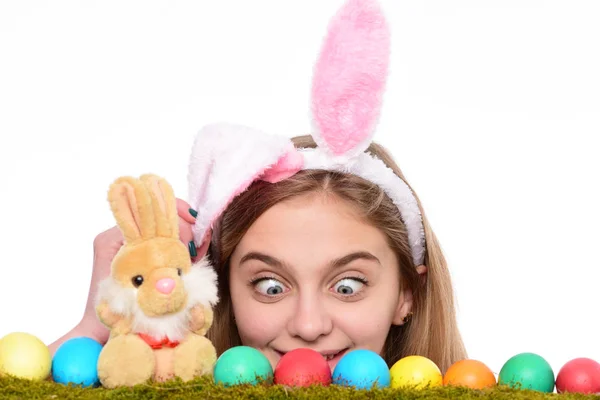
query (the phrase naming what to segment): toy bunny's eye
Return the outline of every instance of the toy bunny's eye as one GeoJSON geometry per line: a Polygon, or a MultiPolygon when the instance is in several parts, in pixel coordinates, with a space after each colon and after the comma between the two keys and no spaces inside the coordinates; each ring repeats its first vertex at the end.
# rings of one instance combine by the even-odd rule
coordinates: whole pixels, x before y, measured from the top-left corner
{"type": "Polygon", "coordinates": [[[140,275],[138,275],[134,277],[133,276],[132,281],[133,285],[137,288],[137,287],[141,286],[144,280],[144,278],[140,275]]]}
{"type": "Polygon", "coordinates": [[[182,269],[180,268],[177,269],[178,276],[182,276],[182,269]]]}

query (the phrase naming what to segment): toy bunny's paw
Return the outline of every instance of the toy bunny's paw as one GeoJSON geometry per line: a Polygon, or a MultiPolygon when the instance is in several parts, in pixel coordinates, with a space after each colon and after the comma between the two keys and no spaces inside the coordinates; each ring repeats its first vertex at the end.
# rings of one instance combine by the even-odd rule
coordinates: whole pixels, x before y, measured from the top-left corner
{"type": "Polygon", "coordinates": [[[110,310],[109,305],[105,302],[101,302],[96,308],[96,312],[101,322],[109,328],[111,329],[111,336],[116,336],[131,333],[131,323],[130,318],[119,314],[117,314],[110,310]]]}
{"type": "Polygon", "coordinates": [[[203,328],[205,321],[204,311],[204,307],[200,304],[199,304],[190,309],[189,314],[189,326],[188,324],[189,330],[200,335],[199,331],[203,328]]]}
{"type": "Polygon", "coordinates": [[[191,334],[178,346],[175,348],[173,365],[175,375],[184,381],[188,381],[201,376],[212,374],[217,357],[215,348],[210,340],[203,336],[191,334]]]}
{"type": "Polygon", "coordinates": [[[118,321],[121,317],[117,315],[110,311],[108,304],[104,301],[96,305],[96,313],[98,317],[103,324],[109,328],[112,328],[118,321]]]}
{"type": "Polygon", "coordinates": [[[205,335],[208,331],[213,321],[213,311],[210,307],[206,307],[200,304],[199,304],[190,309],[190,314],[189,329],[194,333],[198,335],[205,335]]]}
{"type": "Polygon", "coordinates": [[[212,324],[214,315],[212,308],[199,305],[192,310],[192,316],[190,325],[191,331],[199,335],[205,336],[212,324]]]}
{"type": "Polygon", "coordinates": [[[151,348],[137,335],[129,334],[131,335],[122,335],[109,340],[102,350],[99,357],[97,366],[98,376],[102,385],[107,388],[113,388],[125,386],[130,387],[148,381],[153,375],[155,367],[155,359],[151,348]]]}

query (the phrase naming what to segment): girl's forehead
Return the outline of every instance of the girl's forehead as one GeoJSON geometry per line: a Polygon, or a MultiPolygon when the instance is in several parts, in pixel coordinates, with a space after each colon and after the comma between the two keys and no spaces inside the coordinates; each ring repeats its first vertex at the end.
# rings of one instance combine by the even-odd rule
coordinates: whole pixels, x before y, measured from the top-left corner
{"type": "Polygon", "coordinates": [[[244,236],[235,250],[239,259],[249,252],[261,252],[294,263],[314,262],[320,264],[336,258],[342,257],[352,252],[364,251],[373,254],[377,257],[384,257],[384,253],[390,251],[385,235],[378,229],[362,220],[352,206],[342,201],[333,201],[318,199],[298,199],[279,203],[268,210],[257,219],[244,236]]]}
{"type": "Polygon", "coordinates": [[[335,235],[352,236],[356,233],[377,229],[370,228],[369,224],[361,219],[359,213],[349,204],[345,201],[337,199],[327,198],[323,196],[313,196],[311,197],[300,197],[281,202],[270,208],[261,215],[248,230],[247,235],[282,235],[280,239],[305,235],[335,235]]]}

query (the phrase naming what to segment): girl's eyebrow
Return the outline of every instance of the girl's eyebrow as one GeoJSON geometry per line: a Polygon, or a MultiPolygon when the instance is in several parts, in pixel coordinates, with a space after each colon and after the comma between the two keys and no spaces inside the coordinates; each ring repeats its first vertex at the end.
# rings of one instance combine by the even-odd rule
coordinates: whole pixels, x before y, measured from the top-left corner
{"type": "MultiPolygon", "coordinates": [[[[330,269],[336,269],[342,267],[356,260],[361,259],[375,262],[381,266],[381,263],[379,259],[368,251],[357,251],[333,260],[330,263],[330,269]]],[[[252,251],[243,256],[240,261],[240,266],[244,263],[251,260],[258,260],[272,267],[277,268],[288,269],[289,267],[286,263],[276,258],[260,252],[252,251]]]]}
{"type": "Polygon", "coordinates": [[[332,270],[346,265],[356,260],[361,259],[375,262],[380,265],[382,265],[380,261],[377,257],[370,253],[366,251],[358,251],[360,252],[355,252],[334,260],[330,263],[332,270]]]}
{"type": "Polygon", "coordinates": [[[258,252],[254,251],[246,254],[241,258],[240,262],[240,266],[246,262],[252,260],[257,260],[262,262],[272,267],[281,268],[285,269],[287,267],[284,262],[281,261],[274,257],[258,252]]]}

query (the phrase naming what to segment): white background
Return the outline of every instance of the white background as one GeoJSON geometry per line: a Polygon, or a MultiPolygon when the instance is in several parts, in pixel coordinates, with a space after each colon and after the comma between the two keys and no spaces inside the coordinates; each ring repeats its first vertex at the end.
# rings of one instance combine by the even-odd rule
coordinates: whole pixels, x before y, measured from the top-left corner
{"type": "MultiPolygon", "coordinates": [[[[377,140],[390,148],[421,200],[450,263],[458,301],[460,326],[471,357],[483,361],[497,372],[509,357],[523,351],[538,352],[557,370],[571,358],[585,356],[600,360],[598,299],[600,216],[598,137],[600,130],[600,5],[594,1],[444,1],[406,2],[383,0],[382,4],[392,27],[394,53],[377,140]]],[[[68,331],[82,317],[92,266],[92,239],[114,223],[105,197],[109,183],[118,176],[154,172],[167,177],[179,197],[187,198],[187,162],[194,135],[205,124],[222,121],[240,123],[288,136],[310,132],[309,96],[312,68],[330,17],[343,5],[343,0],[283,1],[31,1],[0,2],[0,271],[0,337],[12,331],[29,331],[49,343],[68,331]]]]}

